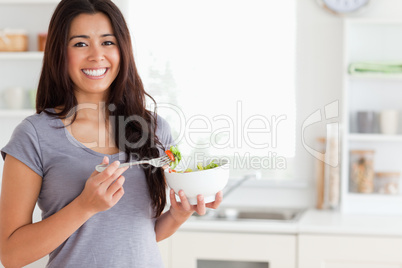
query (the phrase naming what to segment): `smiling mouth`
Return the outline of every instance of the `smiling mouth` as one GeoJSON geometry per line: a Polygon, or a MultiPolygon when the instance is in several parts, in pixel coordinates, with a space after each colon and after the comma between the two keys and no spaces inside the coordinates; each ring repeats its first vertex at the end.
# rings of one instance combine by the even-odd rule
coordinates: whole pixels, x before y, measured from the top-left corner
{"type": "Polygon", "coordinates": [[[99,69],[82,69],[82,72],[86,75],[92,77],[100,77],[102,76],[107,72],[108,68],[101,68],[99,69]]]}

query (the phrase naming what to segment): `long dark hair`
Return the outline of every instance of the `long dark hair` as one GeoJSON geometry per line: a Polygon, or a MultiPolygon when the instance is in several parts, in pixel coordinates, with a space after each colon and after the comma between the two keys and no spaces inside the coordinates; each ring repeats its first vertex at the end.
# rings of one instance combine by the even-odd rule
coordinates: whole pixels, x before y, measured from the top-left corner
{"type": "MultiPolygon", "coordinates": [[[[36,103],[36,113],[45,112],[55,117],[66,118],[70,112],[74,110],[78,104],[74,92],[74,85],[67,72],[67,47],[70,24],[75,17],[81,14],[93,14],[101,12],[109,18],[117,41],[120,54],[120,69],[115,81],[111,84],[105,106],[114,108],[109,110],[109,117],[114,122],[110,122],[114,129],[115,145],[126,154],[126,161],[133,157],[142,159],[159,157],[159,148],[163,148],[155,133],[157,126],[157,117],[155,111],[151,112],[146,109],[146,97],[148,97],[155,103],[154,99],[145,91],[134,61],[131,39],[128,28],[121,12],[111,0],[62,0],[56,8],[49,24],[48,36],[44,54],[43,66],[39,82],[36,103]],[[45,109],[61,107],[62,111],[53,113],[45,109]]],[[[152,169],[148,166],[144,166],[144,171],[147,179],[148,189],[156,217],[161,214],[166,204],[166,184],[162,169],[152,169]]]]}

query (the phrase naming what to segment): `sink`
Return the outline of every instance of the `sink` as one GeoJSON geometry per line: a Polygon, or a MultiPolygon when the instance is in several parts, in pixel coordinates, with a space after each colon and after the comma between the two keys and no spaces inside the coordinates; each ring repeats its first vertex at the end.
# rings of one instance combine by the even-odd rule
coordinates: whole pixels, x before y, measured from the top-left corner
{"type": "Polygon", "coordinates": [[[223,207],[216,210],[209,209],[205,215],[201,216],[195,213],[193,214],[192,219],[197,220],[232,221],[264,221],[287,222],[294,222],[298,220],[302,215],[305,210],[301,209],[283,208],[266,208],[244,207],[223,207]]]}

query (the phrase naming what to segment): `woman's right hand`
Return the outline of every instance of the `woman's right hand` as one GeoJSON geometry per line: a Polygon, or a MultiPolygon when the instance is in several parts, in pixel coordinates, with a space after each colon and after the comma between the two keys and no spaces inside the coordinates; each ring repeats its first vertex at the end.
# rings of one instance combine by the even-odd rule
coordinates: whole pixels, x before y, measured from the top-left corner
{"type": "MultiPolygon", "coordinates": [[[[82,192],[78,197],[81,205],[85,210],[93,214],[103,211],[107,210],[115,205],[121,198],[124,194],[124,190],[123,185],[126,178],[122,175],[129,167],[122,168],[118,168],[119,164],[119,161],[115,161],[103,171],[101,172],[94,171],[88,179],[82,192]]],[[[105,156],[101,164],[109,164],[109,159],[105,156]]]]}

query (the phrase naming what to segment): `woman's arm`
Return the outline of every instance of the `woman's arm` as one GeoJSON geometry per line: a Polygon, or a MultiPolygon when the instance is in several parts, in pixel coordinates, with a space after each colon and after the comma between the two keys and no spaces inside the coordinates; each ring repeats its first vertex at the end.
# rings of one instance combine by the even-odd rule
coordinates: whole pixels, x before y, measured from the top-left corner
{"type": "Polygon", "coordinates": [[[197,205],[190,205],[183,191],[184,190],[179,191],[179,195],[181,202],[176,201],[174,190],[170,190],[170,199],[171,205],[170,209],[159,217],[156,221],[155,228],[156,238],[157,242],[158,242],[169,237],[176,232],[179,227],[196,211],[199,215],[204,215],[206,211],[206,207],[215,209],[219,206],[222,201],[223,197],[222,192],[217,192],[214,202],[205,204],[204,199],[202,195],[197,196],[197,205]]]}
{"type": "MultiPolygon", "coordinates": [[[[106,210],[116,204],[124,194],[123,186],[124,178],[121,174],[127,169],[118,169],[115,162],[103,172],[99,173],[95,171],[87,181],[83,192],[69,204],[59,211],[46,219],[36,223],[32,223],[32,214],[41,188],[42,178],[27,166],[12,156],[7,154],[4,165],[2,186],[0,200],[0,256],[4,267],[21,267],[42,258],[58,247],[62,243],[93,215],[100,211],[106,210]]],[[[102,163],[109,163],[106,157],[102,163]]]]}

